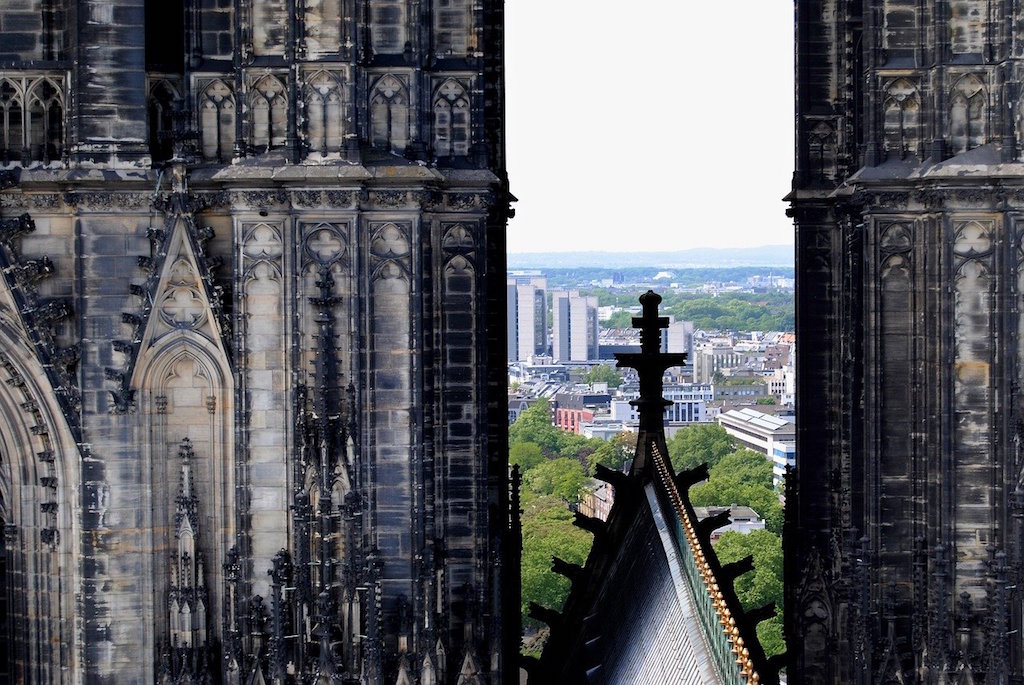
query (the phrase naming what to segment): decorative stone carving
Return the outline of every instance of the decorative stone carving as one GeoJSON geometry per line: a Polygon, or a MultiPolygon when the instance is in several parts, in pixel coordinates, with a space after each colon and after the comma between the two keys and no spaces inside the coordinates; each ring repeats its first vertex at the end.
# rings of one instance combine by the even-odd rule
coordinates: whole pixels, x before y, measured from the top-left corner
{"type": "Polygon", "coordinates": [[[170,560],[170,583],[168,599],[169,643],[167,650],[170,656],[166,677],[172,683],[202,683],[208,676],[210,656],[207,648],[208,638],[208,600],[203,559],[196,544],[200,534],[198,504],[193,483],[192,462],[195,457],[190,440],[186,438],[181,442],[178,454],[181,463],[174,521],[174,535],[175,543],[170,560]]]}
{"type": "Polygon", "coordinates": [[[454,266],[457,271],[475,270],[476,256],[476,241],[471,229],[462,223],[442,223],[444,234],[442,241],[442,246],[447,266],[454,266]]]}
{"type": "Polygon", "coordinates": [[[62,199],[66,205],[82,210],[102,211],[115,210],[136,210],[150,207],[152,203],[152,195],[140,192],[108,192],[102,191],[78,192],[65,192],[62,199]]]}
{"type": "Polygon", "coordinates": [[[406,206],[409,200],[409,194],[407,191],[391,190],[384,190],[382,191],[373,191],[370,195],[370,200],[371,204],[381,207],[390,208],[398,208],[406,206]]]}
{"type": "Polygon", "coordinates": [[[36,282],[54,272],[54,264],[46,256],[33,260],[22,260],[19,247],[22,237],[34,231],[36,225],[28,213],[12,219],[0,219],[0,271],[10,295],[20,314],[21,322],[61,402],[68,412],[73,425],[77,424],[77,413],[80,407],[80,391],[75,371],[79,358],[79,351],[77,347],[63,349],[58,346],[56,338],[57,327],[72,314],[70,302],[65,299],[41,300],[38,295],[36,282]]]}
{"type": "Polygon", "coordinates": [[[338,224],[321,223],[311,226],[305,226],[304,257],[324,266],[340,261],[347,261],[347,243],[345,235],[345,226],[338,224]]]}

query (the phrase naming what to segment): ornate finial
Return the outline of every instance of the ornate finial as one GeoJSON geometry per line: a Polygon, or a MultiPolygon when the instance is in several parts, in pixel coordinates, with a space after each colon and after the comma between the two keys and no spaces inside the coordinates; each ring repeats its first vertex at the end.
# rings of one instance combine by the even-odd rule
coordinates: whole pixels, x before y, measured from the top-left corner
{"type": "Polygon", "coordinates": [[[641,349],[643,354],[656,354],[660,351],[661,337],[661,329],[668,327],[669,321],[668,317],[659,316],[658,309],[663,298],[652,290],[648,291],[639,297],[639,301],[642,306],[642,317],[633,317],[632,322],[633,327],[641,330],[641,349]]]}
{"type": "Polygon", "coordinates": [[[685,364],[686,353],[661,353],[661,329],[668,327],[668,317],[659,316],[658,308],[662,300],[661,296],[650,290],[638,298],[643,308],[642,316],[633,318],[633,326],[641,330],[641,353],[616,354],[617,367],[630,367],[637,370],[639,377],[639,398],[631,401],[631,405],[637,407],[640,417],[638,447],[632,473],[642,473],[648,463],[647,446],[651,440],[664,443],[663,410],[672,403],[662,397],[664,371],[668,368],[685,364]]]}

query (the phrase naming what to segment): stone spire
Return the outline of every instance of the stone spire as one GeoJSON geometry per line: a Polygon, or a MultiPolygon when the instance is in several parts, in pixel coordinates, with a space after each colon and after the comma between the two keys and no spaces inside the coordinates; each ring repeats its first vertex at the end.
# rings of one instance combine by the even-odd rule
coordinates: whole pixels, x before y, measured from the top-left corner
{"type": "Polygon", "coordinates": [[[208,594],[204,579],[204,567],[197,543],[199,533],[197,503],[193,482],[192,463],[194,454],[190,440],[185,437],[179,447],[180,468],[178,493],[176,498],[175,525],[175,542],[170,561],[171,582],[169,596],[170,654],[168,680],[175,683],[203,682],[207,676],[206,659],[208,594]]]}

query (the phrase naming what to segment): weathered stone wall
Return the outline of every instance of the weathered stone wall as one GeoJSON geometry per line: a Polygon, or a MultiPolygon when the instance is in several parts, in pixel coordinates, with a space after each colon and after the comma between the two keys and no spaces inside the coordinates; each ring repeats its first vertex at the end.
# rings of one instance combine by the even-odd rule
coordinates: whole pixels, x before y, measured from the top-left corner
{"type": "Polygon", "coordinates": [[[3,45],[0,49],[0,60],[22,60],[41,59],[43,55],[43,4],[42,0],[26,0],[22,2],[10,3],[0,14],[0,30],[4,36],[3,45]]]}
{"type": "Polygon", "coordinates": [[[807,681],[908,678],[930,682],[968,671],[975,682],[1011,682],[1022,677],[1018,578],[1024,562],[1021,516],[1020,391],[1017,379],[1021,370],[1018,216],[1022,201],[1020,120],[1013,115],[1021,74],[1011,28],[1020,23],[1019,9],[995,2],[797,2],[797,167],[791,199],[797,228],[798,426],[799,462],[788,501],[787,622],[792,674],[807,681]]]}
{"type": "Polygon", "coordinates": [[[235,42],[234,33],[234,11],[235,3],[230,0],[203,0],[195,4],[195,13],[188,38],[193,50],[193,61],[198,57],[205,61],[218,61],[231,62],[235,42]]]}
{"type": "Polygon", "coordinates": [[[70,113],[71,153],[82,164],[108,164],[119,166],[148,163],[149,153],[147,145],[145,51],[144,41],[138,39],[144,32],[144,0],[125,0],[115,3],[105,0],[85,0],[77,5],[78,29],[74,44],[76,105],[70,113]]]}
{"type": "Polygon", "coordinates": [[[15,406],[26,399],[0,394],[0,419],[22,438],[0,446],[0,494],[17,491],[19,506],[4,510],[8,586],[24,591],[25,603],[9,610],[13,672],[30,681],[150,682],[206,662],[216,682],[281,678],[289,665],[304,672],[366,673],[370,683],[428,676],[454,683],[468,663],[475,677],[497,683],[518,650],[518,599],[503,596],[501,561],[508,529],[504,417],[504,225],[508,212],[502,150],[500,8],[462,3],[374,3],[367,14],[347,0],[266,3],[201,0],[146,13],[143,1],[75,3],[57,42],[44,37],[60,2],[0,7],[0,44],[31,22],[36,42],[0,55],[0,99],[21,114],[0,135],[0,239],[9,268],[0,281],[0,313],[12,322],[2,335],[24,354],[23,367],[54,387],[47,427],[15,406]],[[180,41],[183,54],[157,54],[154,22],[178,8],[184,15],[159,40],[169,50],[180,41]],[[45,619],[28,608],[60,603],[45,619]],[[15,218],[24,211],[35,219],[32,231],[15,218]],[[13,471],[34,474],[23,486],[13,471]]]}

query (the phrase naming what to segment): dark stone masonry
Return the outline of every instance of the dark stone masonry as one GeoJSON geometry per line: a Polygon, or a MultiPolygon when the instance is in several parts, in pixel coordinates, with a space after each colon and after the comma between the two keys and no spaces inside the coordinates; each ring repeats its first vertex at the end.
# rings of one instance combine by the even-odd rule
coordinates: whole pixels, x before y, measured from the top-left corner
{"type": "Polygon", "coordinates": [[[519,639],[518,560],[509,510],[505,377],[505,228],[511,199],[504,170],[502,3],[466,0],[10,0],[0,3],[0,628],[0,682],[515,683],[519,639]]]}
{"type": "Polygon", "coordinates": [[[796,227],[798,375],[798,469],[788,482],[785,548],[790,683],[1024,683],[1024,382],[1024,119],[1024,53],[1020,39],[1024,17],[1019,3],[972,0],[797,0],[797,162],[791,201],[796,227]]]}

